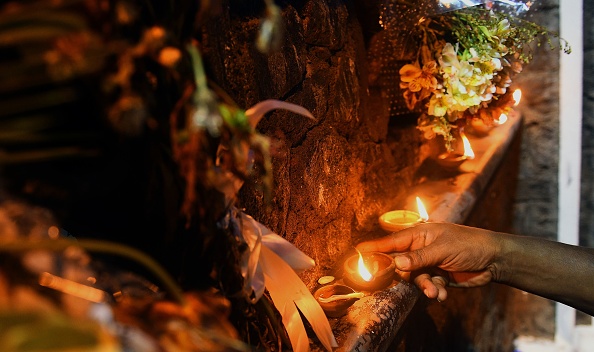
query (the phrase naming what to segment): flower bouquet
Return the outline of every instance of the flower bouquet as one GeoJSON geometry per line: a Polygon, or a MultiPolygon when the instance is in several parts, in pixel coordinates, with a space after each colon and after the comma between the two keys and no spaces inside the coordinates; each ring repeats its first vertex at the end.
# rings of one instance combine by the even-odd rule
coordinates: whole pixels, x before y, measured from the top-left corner
{"type": "Polygon", "coordinates": [[[487,125],[492,125],[498,121],[501,115],[509,113],[515,102],[510,89],[514,76],[522,71],[523,65],[532,60],[531,44],[541,45],[544,38],[552,48],[570,53],[570,46],[556,34],[532,22],[522,19],[508,11],[498,11],[488,3],[483,5],[457,9],[420,18],[414,26],[414,32],[420,40],[415,59],[399,68],[400,86],[407,108],[421,113],[417,126],[429,140],[437,135],[443,136],[447,148],[451,150],[451,144],[454,139],[453,130],[477,118],[487,125]],[[553,44],[553,39],[558,39],[558,44],[553,44]]]}

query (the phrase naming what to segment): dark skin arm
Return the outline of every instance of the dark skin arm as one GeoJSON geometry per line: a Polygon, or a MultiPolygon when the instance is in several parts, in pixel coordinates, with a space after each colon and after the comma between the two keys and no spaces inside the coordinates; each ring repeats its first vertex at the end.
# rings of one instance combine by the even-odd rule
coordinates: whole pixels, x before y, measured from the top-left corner
{"type": "Polygon", "coordinates": [[[397,268],[402,271],[421,273],[413,277],[414,281],[427,297],[444,301],[447,297],[446,286],[463,287],[472,287],[484,285],[490,282],[502,283],[570,306],[594,316],[594,249],[565,244],[533,237],[519,236],[452,224],[438,223],[427,223],[403,230],[376,240],[360,243],[356,248],[361,251],[400,252],[395,259],[397,268]],[[435,269],[439,274],[430,271],[426,269],[435,269]]]}

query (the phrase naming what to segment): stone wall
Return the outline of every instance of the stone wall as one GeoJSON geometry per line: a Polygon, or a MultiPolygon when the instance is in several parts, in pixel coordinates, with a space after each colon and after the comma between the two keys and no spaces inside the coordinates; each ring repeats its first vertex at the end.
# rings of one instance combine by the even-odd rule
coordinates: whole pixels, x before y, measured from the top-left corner
{"type": "MultiPolygon", "coordinates": [[[[526,94],[519,109],[523,113],[525,120],[524,142],[519,176],[518,199],[515,205],[516,217],[515,231],[519,233],[556,239],[557,235],[558,209],[558,179],[559,105],[558,101],[559,87],[558,79],[559,67],[559,54],[544,46],[537,49],[534,62],[529,65],[517,81],[526,94]]],[[[580,212],[580,244],[589,247],[594,246],[594,183],[591,178],[594,171],[594,102],[591,89],[594,85],[594,23],[592,19],[594,8],[592,3],[584,0],[584,57],[582,155],[581,197],[580,212]]],[[[554,319],[554,302],[522,292],[518,292],[516,301],[518,322],[517,331],[520,335],[546,336],[552,338],[555,332],[554,319]]],[[[559,1],[545,1],[537,4],[530,18],[552,30],[559,30],[559,1]]],[[[578,322],[582,321],[583,315],[578,314],[578,322]]],[[[574,51],[583,49],[578,47],[573,47],[574,51]]]]}
{"type": "MultiPolygon", "coordinates": [[[[548,48],[546,44],[534,48],[534,59],[530,64],[526,65],[523,72],[516,77],[516,85],[523,90],[522,102],[518,108],[525,120],[519,175],[519,182],[515,207],[515,231],[521,234],[538,236],[552,239],[556,238],[557,230],[558,177],[559,107],[559,52],[548,48]]],[[[558,31],[558,0],[547,0],[535,3],[530,12],[529,19],[553,31],[558,31]]]]}
{"type": "MultiPolygon", "coordinates": [[[[268,56],[258,52],[253,45],[263,9],[247,6],[245,1],[226,1],[222,14],[205,26],[202,49],[210,77],[244,109],[264,99],[281,99],[304,106],[318,119],[314,122],[284,111],[272,112],[258,124],[258,130],[272,138],[274,186],[272,203],[266,204],[253,184],[247,183],[242,191],[240,206],[248,213],[294,244],[317,261],[316,268],[302,276],[310,287],[319,276],[326,274],[341,257],[363,238],[383,235],[376,222],[378,215],[391,208],[407,206],[407,189],[414,183],[414,173],[428,153],[429,147],[416,132],[412,123],[403,117],[389,119],[387,106],[381,99],[382,93],[368,84],[369,64],[367,55],[370,39],[377,30],[373,2],[308,0],[291,2],[282,6],[286,32],[281,50],[268,56]]],[[[548,48],[546,44],[534,49],[534,59],[517,78],[516,85],[525,92],[519,109],[524,119],[516,203],[508,205],[515,210],[515,227],[509,231],[555,239],[557,227],[558,99],[559,52],[548,48]]],[[[558,1],[537,2],[528,18],[552,30],[558,30],[558,1]]],[[[542,317],[550,318],[552,302],[542,300],[535,311],[524,308],[525,316],[536,316],[532,321],[519,322],[518,330],[530,334],[537,330],[548,334],[552,332],[550,324],[543,328],[538,325],[542,317]]]]}
{"type": "MultiPolygon", "coordinates": [[[[517,198],[514,206],[515,216],[514,233],[556,239],[557,235],[558,208],[559,112],[559,51],[550,50],[547,44],[534,48],[534,59],[516,79],[516,83],[523,91],[522,101],[518,108],[524,118],[524,128],[518,177],[517,198]]],[[[519,335],[553,337],[555,332],[554,317],[554,302],[523,292],[517,292],[515,307],[516,331],[519,335]]],[[[530,11],[529,19],[553,31],[559,31],[558,0],[546,0],[535,4],[530,11]]]]}
{"type": "Polygon", "coordinates": [[[362,238],[383,235],[376,221],[380,214],[395,207],[403,207],[416,170],[423,159],[423,142],[413,125],[390,120],[380,92],[369,86],[365,34],[368,30],[359,25],[368,21],[359,19],[366,16],[365,10],[348,1],[295,1],[281,7],[286,27],[285,36],[281,50],[268,56],[255,51],[254,40],[262,12],[243,6],[241,1],[230,1],[219,18],[215,18],[206,26],[202,48],[210,77],[228,93],[241,106],[246,108],[264,99],[280,99],[304,106],[318,119],[314,122],[282,110],[271,113],[259,123],[258,130],[272,139],[274,186],[272,203],[265,204],[261,195],[249,182],[243,188],[240,206],[249,214],[291,242],[315,260],[317,264],[314,270],[304,274],[304,281],[311,286],[319,276],[327,274],[334,264],[362,238]]]}
{"type": "Polygon", "coordinates": [[[583,33],[584,37],[584,81],[583,104],[582,158],[581,208],[580,227],[580,243],[585,246],[594,247],[594,216],[592,216],[594,209],[594,180],[592,176],[594,173],[594,3],[587,1],[583,1],[584,11],[584,29],[583,33]]]}

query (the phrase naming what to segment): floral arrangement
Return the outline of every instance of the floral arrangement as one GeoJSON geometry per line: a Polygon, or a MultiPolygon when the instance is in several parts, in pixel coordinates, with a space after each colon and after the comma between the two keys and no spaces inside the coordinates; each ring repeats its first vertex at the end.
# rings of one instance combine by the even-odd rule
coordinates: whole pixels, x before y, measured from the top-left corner
{"type": "Polygon", "coordinates": [[[481,7],[472,7],[421,19],[416,26],[419,34],[422,39],[414,62],[404,65],[400,70],[400,85],[408,110],[421,112],[417,127],[429,139],[439,135],[443,136],[447,148],[451,150],[451,143],[454,139],[452,132],[457,126],[462,126],[472,118],[480,118],[486,125],[492,125],[503,114],[507,114],[515,103],[510,87],[514,76],[522,71],[523,65],[532,60],[531,44],[541,45],[544,38],[553,49],[562,50],[569,54],[571,50],[568,44],[556,34],[534,23],[502,12],[498,12],[481,7]],[[558,44],[553,44],[553,39],[558,39],[558,44]]]}

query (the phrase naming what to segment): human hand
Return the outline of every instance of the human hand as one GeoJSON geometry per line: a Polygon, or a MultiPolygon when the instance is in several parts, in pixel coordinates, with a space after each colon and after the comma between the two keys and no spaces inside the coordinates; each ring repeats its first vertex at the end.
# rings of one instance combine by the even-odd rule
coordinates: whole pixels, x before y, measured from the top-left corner
{"type": "Polygon", "coordinates": [[[459,225],[443,223],[425,223],[396,232],[379,239],[363,242],[357,245],[357,249],[362,252],[376,251],[381,252],[405,252],[395,257],[395,263],[398,270],[406,272],[412,272],[415,284],[430,298],[435,298],[443,302],[447,297],[446,285],[457,287],[472,287],[484,285],[493,280],[495,268],[495,260],[501,248],[500,242],[493,232],[481,229],[459,225]]]}

